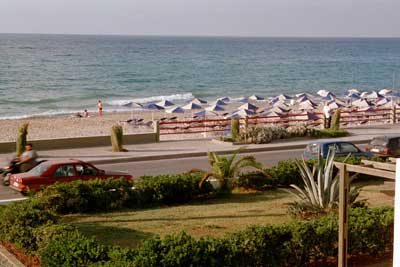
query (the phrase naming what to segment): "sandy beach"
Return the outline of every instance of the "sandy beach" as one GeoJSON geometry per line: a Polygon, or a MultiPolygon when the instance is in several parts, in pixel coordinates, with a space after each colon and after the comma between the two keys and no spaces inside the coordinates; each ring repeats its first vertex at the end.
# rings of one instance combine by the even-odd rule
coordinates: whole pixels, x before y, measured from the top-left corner
{"type": "MultiPolygon", "coordinates": [[[[4,120],[0,120],[0,142],[10,142],[15,141],[19,126],[24,123],[29,123],[28,140],[51,139],[73,137],[96,136],[109,135],[112,125],[120,123],[123,126],[125,134],[130,134],[148,132],[153,132],[153,127],[135,127],[123,122],[131,118],[131,113],[116,113],[104,113],[102,117],[99,117],[96,113],[87,118],[80,118],[69,115],[46,117],[35,117],[26,119],[4,120]]],[[[152,120],[152,112],[143,111],[134,114],[133,118],[143,118],[145,122],[152,120]]],[[[154,119],[158,119],[164,117],[166,113],[160,112],[153,112],[154,119]]],[[[188,114],[166,114],[170,117],[177,116],[181,118],[185,116],[190,116],[189,112],[188,114]]]]}

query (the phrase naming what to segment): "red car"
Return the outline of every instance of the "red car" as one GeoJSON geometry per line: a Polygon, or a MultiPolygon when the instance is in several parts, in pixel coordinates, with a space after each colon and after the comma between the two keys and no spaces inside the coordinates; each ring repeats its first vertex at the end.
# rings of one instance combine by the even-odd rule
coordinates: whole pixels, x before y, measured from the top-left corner
{"type": "Polygon", "coordinates": [[[21,173],[10,175],[10,187],[15,190],[26,193],[31,190],[35,191],[39,190],[41,186],[53,184],[57,182],[69,182],[77,180],[105,179],[110,178],[124,178],[128,180],[133,180],[132,176],[126,173],[120,172],[112,172],[101,170],[88,163],[78,160],[67,160],[63,161],[46,161],[38,165],[26,173],[21,173]]]}

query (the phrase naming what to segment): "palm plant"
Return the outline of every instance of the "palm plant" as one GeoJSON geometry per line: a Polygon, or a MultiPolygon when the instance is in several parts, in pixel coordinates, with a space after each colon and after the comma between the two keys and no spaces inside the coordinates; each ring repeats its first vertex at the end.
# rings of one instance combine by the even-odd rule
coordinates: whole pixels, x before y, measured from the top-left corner
{"type": "Polygon", "coordinates": [[[209,162],[212,168],[212,171],[205,174],[200,182],[199,186],[201,187],[204,182],[211,177],[214,177],[219,182],[220,186],[220,190],[224,192],[230,192],[231,190],[234,179],[236,179],[243,168],[248,167],[252,167],[258,169],[262,169],[262,164],[259,162],[257,162],[254,156],[244,156],[236,160],[236,158],[241,149],[238,149],[229,157],[217,155],[216,153],[212,152],[208,152],[208,156],[209,162]]]}
{"type": "MultiPolygon", "coordinates": [[[[335,153],[334,148],[330,148],[328,152],[325,162],[320,154],[317,163],[313,165],[312,171],[304,160],[301,161],[297,160],[296,162],[300,171],[300,173],[304,182],[304,188],[301,188],[296,185],[289,185],[296,190],[293,192],[289,191],[301,199],[300,204],[311,209],[330,209],[336,207],[339,199],[339,173],[333,176],[334,172],[333,172],[335,153]]],[[[349,198],[350,205],[355,201],[359,194],[359,188],[354,187],[350,187],[349,192],[350,200],[349,198]]],[[[349,177],[349,183],[353,180],[355,176],[349,177]]]]}

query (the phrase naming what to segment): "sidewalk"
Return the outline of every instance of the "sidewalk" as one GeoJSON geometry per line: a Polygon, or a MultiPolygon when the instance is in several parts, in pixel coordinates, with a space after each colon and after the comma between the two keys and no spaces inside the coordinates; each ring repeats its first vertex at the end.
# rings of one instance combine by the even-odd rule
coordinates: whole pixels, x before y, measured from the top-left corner
{"type": "MultiPolygon", "coordinates": [[[[131,145],[124,146],[129,152],[111,152],[111,147],[97,147],[73,149],[38,151],[41,159],[59,160],[66,159],[78,159],[96,164],[104,164],[135,161],[145,161],[163,159],[191,157],[202,156],[206,155],[207,151],[212,151],[222,153],[230,153],[240,147],[244,147],[246,152],[254,152],[284,150],[297,149],[303,149],[312,139],[299,139],[278,140],[268,144],[234,145],[215,142],[210,139],[194,140],[166,141],[162,141],[158,143],[131,145]]],[[[373,137],[377,135],[388,134],[400,134],[400,125],[380,125],[378,126],[361,128],[347,129],[352,134],[347,137],[336,139],[338,140],[349,141],[358,144],[366,143],[373,137]]],[[[0,166],[4,166],[13,155],[9,153],[7,154],[0,154],[0,166]]]]}

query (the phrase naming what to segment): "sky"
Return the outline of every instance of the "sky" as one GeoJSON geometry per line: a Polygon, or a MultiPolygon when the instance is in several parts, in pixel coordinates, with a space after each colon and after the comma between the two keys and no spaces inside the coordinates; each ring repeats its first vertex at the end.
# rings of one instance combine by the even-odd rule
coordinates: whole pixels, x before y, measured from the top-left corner
{"type": "Polygon", "coordinates": [[[157,35],[224,36],[280,36],[315,37],[400,37],[400,0],[0,0],[0,33],[47,33],[70,34],[115,34],[138,35],[157,35]]]}

